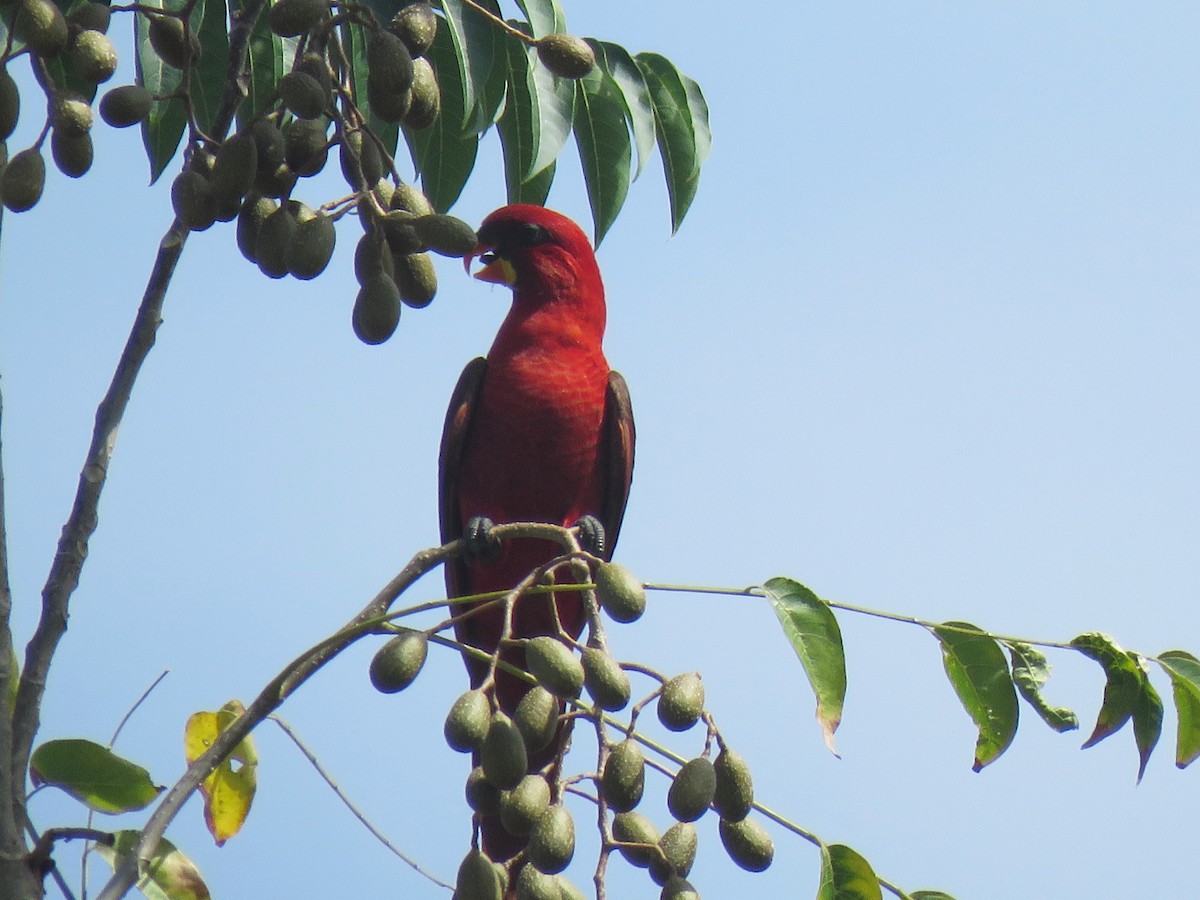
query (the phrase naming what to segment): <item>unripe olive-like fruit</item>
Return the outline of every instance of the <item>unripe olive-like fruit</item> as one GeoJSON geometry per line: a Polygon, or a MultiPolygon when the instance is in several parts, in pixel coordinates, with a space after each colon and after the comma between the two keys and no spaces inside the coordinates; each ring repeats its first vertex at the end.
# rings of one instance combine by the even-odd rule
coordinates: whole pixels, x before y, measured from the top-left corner
{"type": "Polygon", "coordinates": [[[551,795],[550,786],[542,775],[531,774],[525,776],[515,788],[502,794],[500,802],[499,816],[504,827],[511,835],[522,836],[530,834],[535,823],[550,804],[551,795]]]}
{"type": "Polygon", "coordinates": [[[532,754],[541,751],[550,744],[557,730],[560,712],[560,701],[542,686],[538,685],[532,688],[519,702],[513,714],[513,719],[525,742],[527,751],[532,754]]]}
{"type": "Polygon", "coordinates": [[[44,58],[51,58],[58,55],[67,46],[69,35],[67,23],[57,5],[49,0],[20,0],[14,24],[14,31],[17,37],[24,41],[35,53],[44,58]]]}
{"type": "Polygon", "coordinates": [[[646,597],[643,585],[629,569],[617,563],[605,562],[597,565],[594,572],[597,599],[602,609],[615,621],[622,623],[628,623],[640,618],[645,609],[646,597]]]}
{"type": "Polygon", "coordinates": [[[412,225],[425,247],[441,255],[459,259],[474,251],[479,242],[474,229],[466,222],[454,216],[438,214],[415,217],[412,221],[412,225]]]}
{"type": "Polygon", "coordinates": [[[391,209],[408,212],[416,216],[430,215],[434,213],[434,208],[422,190],[415,185],[407,183],[401,183],[394,188],[389,204],[391,209]]]}
{"type": "Polygon", "coordinates": [[[192,169],[187,169],[179,174],[172,184],[171,191],[172,207],[181,224],[190,230],[201,231],[211,226],[215,220],[215,205],[208,179],[201,173],[192,169]]]}
{"type": "Polygon", "coordinates": [[[285,162],[285,141],[282,131],[273,119],[259,119],[251,127],[250,131],[256,143],[258,167],[259,171],[273,171],[285,162]]]}
{"type": "Polygon", "coordinates": [[[769,867],[773,859],[774,847],[770,836],[755,819],[746,818],[738,822],[731,822],[722,818],[719,823],[719,832],[721,840],[730,858],[740,867],[752,872],[760,872],[769,867]]]}
{"type": "Polygon", "coordinates": [[[363,233],[356,246],[354,260],[354,268],[356,280],[361,285],[374,276],[383,274],[394,279],[393,258],[391,252],[387,249],[381,233],[376,228],[363,233]]]}
{"type": "Polygon", "coordinates": [[[536,822],[530,834],[526,851],[529,861],[540,871],[547,874],[556,874],[564,870],[572,859],[575,848],[575,831],[573,819],[565,807],[560,804],[546,808],[536,822]]]}
{"type": "Polygon", "coordinates": [[[393,252],[401,255],[419,252],[423,249],[423,245],[413,225],[414,217],[409,213],[398,210],[387,212],[380,222],[380,226],[389,245],[393,252]]]}
{"type": "Polygon", "coordinates": [[[413,253],[394,256],[395,279],[404,303],[413,308],[424,308],[430,304],[437,292],[437,276],[432,260],[427,253],[413,253]]]}
{"type": "Polygon", "coordinates": [[[624,708],[629,702],[631,695],[631,686],[628,676],[610,654],[597,647],[587,647],[583,652],[581,660],[584,672],[584,684],[588,694],[599,708],[609,711],[617,711],[624,708]]]}
{"type": "Polygon", "coordinates": [[[458,870],[454,897],[458,900],[501,900],[503,891],[498,872],[488,857],[482,852],[476,849],[471,849],[463,860],[458,870]]]}
{"type": "Polygon", "coordinates": [[[573,35],[561,34],[548,34],[537,40],[535,46],[539,60],[555,75],[571,79],[579,79],[589,74],[594,68],[596,63],[594,51],[584,40],[573,35]]]}
{"type": "Polygon", "coordinates": [[[356,129],[352,131],[344,131],[341,136],[339,153],[341,169],[348,184],[355,189],[377,184],[383,176],[383,164],[378,146],[371,137],[356,129]]]}
{"type": "Polygon", "coordinates": [[[708,809],[712,802],[716,787],[716,777],[713,764],[707,757],[699,757],[689,761],[682,766],[673,780],[667,796],[668,807],[674,817],[679,821],[690,822],[700,818],[708,809]]]}
{"type": "Polygon", "coordinates": [[[256,248],[259,231],[265,219],[278,209],[279,205],[275,200],[256,193],[252,193],[245,198],[239,211],[236,235],[237,244],[243,256],[249,261],[257,264],[256,248]]]}
{"type": "Polygon", "coordinates": [[[686,673],[676,676],[665,683],[657,703],[657,714],[660,721],[669,730],[679,732],[691,728],[702,715],[704,707],[704,691],[702,682],[698,673],[686,673]]]}
{"type": "MultiPolygon", "coordinates": [[[[396,693],[409,686],[416,678],[425,662],[428,648],[428,636],[422,631],[407,630],[387,641],[376,653],[372,659],[369,669],[370,680],[375,688],[382,693],[396,693]]],[[[309,223],[300,224],[301,231],[309,223]]]]}
{"type": "Polygon", "coordinates": [[[299,223],[288,257],[289,274],[301,280],[313,280],[324,271],[330,261],[336,242],[336,230],[333,220],[323,213],[318,212],[315,216],[299,223]]]}
{"type": "Polygon", "coordinates": [[[490,723],[491,713],[491,706],[485,694],[478,690],[470,690],[461,695],[453,704],[447,716],[444,727],[444,734],[447,744],[454,750],[460,752],[471,752],[479,749],[482,745],[490,723]]]}
{"type": "Polygon", "coordinates": [[[91,167],[94,154],[93,142],[89,134],[74,135],[56,130],[52,132],[51,141],[52,157],[57,168],[64,174],[73,178],[82,177],[91,167]]]}
{"type": "Polygon", "coordinates": [[[627,812],[635,808],[641,801],[644,789],[644,779],[645,761],[643,752],[635,739],[629,738],[612,748],[605,762],[600,781],[600,792],[607,804],[617,813],[627,812]]]}
{"type": "Polygon", "coordinates": [[[296,37],[306,32],[320,21],[329,9],[328,0],[281,0],[270,9],[269,19],[270,29],[281,37],[296,37]]]}
{"type": "Polygon", "coordinates": [[[8,72],[6,67],[0,67],[0,141],[6,140],[13,133],[19,117],[20,105],[20,99],[19,90],[15,81],[8,72]]]}
{"type": "Polygon", "coordinates": [[[217,151],[210,179],[211,188],[218,203],[240,203],[253,184],[258,169],[257,144],[252,134],[245,132],[240,132],[228,138],[217,151]]]}
{"type": "Polygon", "coordinates": [[[98,2],[88,2],[72,10],[66,17],[69,24],[77,25],[80,29],[102,33],[107,33],[111,20],[111,9],[107,4],[98,2]]]}
{"type": "Polygon", "coordinates": [[[300,119],[315,119],[325,111],[329,103],[329,92],[312,76],[302,71],[294,70],[284,76],[278,83],[278,90],[281,98],[287,109],[300,119]]]}
{"type": "MultiPolygon", "coordinates": [[[[118,62],[117,53],[110,40],[100,31],[84,30],[79,33],[68,49],[68,55],[77,74],[86,81],[92,84],[100,84],[108,81],[114,73],[118,62]]],[[[89,6],[98,6],[101,4],[89,4],[89,6]]]]}
{"type": "Polygon", "coordinates": [[[528,772],[528,757],[522,736],[509,716],[501,711],[496,711],[492,716],[480,753],[480,761],[485,775],[491,783],[502,790],[509,790],[515,787],[528,772]]]}
{"type": "Polygon", "coordinates": [[[582,690],[584,675],[582,665],[578,657],[566,644],[556,638],[545,636],[530,639],[525,646],[526,667],[542,686],[556,696],[566,698],[577,698],[582,690]]]}
{"type": "Polygon", "coordinates": [[[557,876],[544,874],[531,865],[522,866],[516,880],[515,886],[516,900],[564,900],[562,882],[557,876]]]}
{"type": "Polygon", "coordinates": [[[76,95],[62,93],[56,96],[52,106],[51,123],[54,129],[72,137],[77,137],[88,134],[94,122],[94,116],[90,106],[87,101],[76,95]]]}
{"type": "Polygon", "coordinates": [[[666,881],[660,894],[660,900],[699,900],[700,895],[694,887],[682,876],[673,874],[666,881]]]}
{"type": "Polygon", "coordinates": [[[290,201],[283,204],[266,218],[261,225],[255,247],[255,254],[260,271],[273,279],[281,278],[288,274],[288,261],[291,245],[298,227],[294,206],[290,201]]]}
{"type": "Polygon", "coordinates": [[[422,57],[431,47],[435,37],[438,25],[437,18],[427,0],[419,0],[403,7],[393,18],[388,29],[402,40],[413,57],[422,57]]]}
{"type": "Polygon", "coordinates": [[[201,50],[198,36],[190,29],[185,33],[183,21],[178,18],[160,15],[152,15],[148,27],[148,39],[155,53],[164,63],[177,69],[183,69],[199,58],[201,50]]]}
{"type": "Polygon", "coordinates": [[[369,345],[376,345],[385,342],[394,333],[399,321],[401,306],[399,291],[392,279],[381,272],[362,284],[357,295],[352,315],[352,326],[357,338],[369,345]]]}
{"type": "Polygon", "coordinates": [[[269,197],[280,199],[287,197],[294,187],[297,177],[295,172],[284,162],[272,170],[259,169],[256,175],[253,187],[257,192],[269,197]]]}
{"type": "Polygon", "coordinates": [[[412,83],[414,73],[412,57],[405,45],[397,36],[387,31],[375,31],[369,39],[367,49],[368,81],[376,90],[392,94],[403,94],[408,91],[412,83]]]}
{"type": "Polygon", "coordinates": [[[13,212],[23,212],[33,207],[41,197],[45,181],[45,164],[44,159],[36,148],[31,147],[14,154],[0,173],[0,198],[6,208],[13,212]]]}
{"type": "Polygon", "coordinates": [[[284,131],[284,156],[286,164],[298,175],[304,177],[315,175],[324,167],[327,157],[327,140],[326,133],[329,122],[323,115],[309,120],[299,119],[292,121],[284,131]]]}
{"type": "Polygon", "coordinates": [[[754,794],[750,769],[742,756],[726,747],[719,752],[714,762],[714,768],[717,779],[713,805],[721,818],[735,822],[744,819],[752,807],[754,794]]]}
{"type": "Polygon", "coordinates": [[[683,822],[677,822],[664,832],[658,843],[666,862],[665,866],[661,859],[652,858],[649,866],[651,877],[657,884],[664,885],[673,873],[685,878],[689,873],[695,860],[698,843],[698,834],[694,824],[683,822]]]}
{"type": "Polygon", "coordinates": [[[642,868],[648,867],[650,860],[657,852],[652,848],[657,845],[659,838],[657,830],[651,821],[639,812],[625,812],[614,816],[612,823],[612,831],[615,839],[622,842],[652,845],[645,848],[620,847],[619,851],[629,864],[642,868]]]}
{"type": "Polygon", "coordinates": [[[415,130],[421,130],[433,124],[440,112],[440,87],[432,66],[424,59],[415,59],[413,83],[410,90],[410,100],[408,109],[404,117],[404,125],[415,130]]]}
{"type": "Polygon", "coordinates": [[[493,816],[499,814],[502,792],[488,781],[484,775],[482,767],[477,766],[471,772],[468,777],[465,788],[465,797],[470,808],[481,816],[493,816]]]}
{"type": "Polygon", "coordinates": [[[110,127],[125,128],[139,123],[148,117],[152,103],[152,96],[143,86],[135,84],[129,84],[116,87],[106,92],[102,98],[99,107],[100,116],[110,127]]]}

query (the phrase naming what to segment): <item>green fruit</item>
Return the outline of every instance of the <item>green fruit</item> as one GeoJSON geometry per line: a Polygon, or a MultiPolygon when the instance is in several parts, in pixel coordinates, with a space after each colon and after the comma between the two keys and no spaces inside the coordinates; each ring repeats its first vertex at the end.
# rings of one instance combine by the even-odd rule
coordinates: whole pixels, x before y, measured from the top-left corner
{"type": "Polygon", "coordinates": [[[432,66],[424,59],[414,59],[414,75],[409,106],[404,118],[404,124],[413,130],[421,130],[433,124],[440,112],[440,88],[432,66]]]}
{"type": "Polygon", "coordinates": [[[179,174],[172,184],[171,191],[172,206],[179,222],[191,231],[203,231],[215,222],[215,205],[208,179],[201,173],[192,169],[187,169],[179,174]]]}
{"type": "MultiPolygon", "coordinates": [[[[425,663],[428,647],[428,638],[425,632],[406,630],[388,641],[375,653],[369,668],[369,677],[376,690],[389,694],[401,691],[413,682],[425,663]]],[[[301,229],[308,223],[302,223],[301,229]]]]}
{"type": "Polygon", "coordinates": [[[644,587],[628,568],[616,563],[602,562],[595,567],[594,577],[597,599],[602,609],[615,621],[622,623],[628,623],[640,618],[645,609],[646,599],[644,587]]]}
{"type": "Polygon", "coordinates": [[[185,32],[184,24],[181,19],[162,15],[152,15],[148,27],[148,38],[154,52],[163,62],[172,67],[181,70],[199,59],[201,48],[199,39],[195,32],[189,29],[185,32]]]}
{"type": "Polygon", "coordinates": [[[458,870],[454,898],[458,900],[501,900],[503,891],[498,872],[488,857],[478,849],[472,849],[463,860],[458,870]]]}
{"type": "Polygon", "coordinates": [[[750,769],[743,757],[734,751],[725,748],[719,752],[714,762],[714,768],[717,780],[713,806],[722,818],[734,822],[744,819],[752,807],[754,794],[750,769]]]}
{"type": "Polygon", "coordinates": [[[524,777],[515,788],[502,794],[500,800],[499,817],[505,829],[512,835],[523,836],[530,834],[535,824],[550,805],[551,794],[550,787],[545,778],[540,775],[531,774],[524,777]]]}
{"type": "Polygon", "coordinates": [[[278,83],[279,94],[286,108],[300,119],[314,119],[321,115],[328,107],[330,98],[329,91],[320,84],[317,79],[302,71],[293,70],[284,76],[278,83]]]}
{"type": "Polygon", "coordinates": [[[684,878],[678,875],[671,875],[665,882],[659,900],[699,900],[699,894],[693,886],[684,878]]]}
{"type": "Polygon", "coordinates": [[[656,848],[659,838],[657,830],[647,817],[637,812],[625,812],[614,816],[612,823],[613,836],[618,841],[625,843],[651,845],[645,848],[627,847],[620,847],[619,851],[629,864],[642,868],[648,867],[650,861],[656,854],[656,848]]]}
{"type": "Polygon", "coordinates": [[[404,43],[395,35],[387,31],[375,31],[369,39],[367,47],[368,83],[373,84],[375,89],[390,94],[405,94],[411,86],[414,75],[412,57],[404,43]]]}
{"type": "Polygon", "coordinates": [[[607,652],[597,647],[586,647],[582,655],[582,665],[584,673],[584,685],[588,693],[599,708],[609,711],[617,711],[624,708],[629,702],[631,695],[631,686],[627,674],[607,652]]]}
{"type": "Polygon", "coordinates": [[[402,40],[413,57],[422,57],[431,47],[435,37],[438,25],[437,18],[427,0],[419,0],[402,8],[393,18],[388,29],[402,40]]]}
{"type": "Polygon", "coordinates": [[[257,148],[258,171],[272,172],[285,162],[285,140],[282,132],[277,124],[271,119],[259,119],[252,125],[250,130],[257,148]]]}
{"type": "Polygon", "coordinates": [[[60,132],[56,129],[52,134],[51,141],[52,157],[58,170],[72,178],[82,177],[92,166],[94,152],[93,143],[89,134],[75,135],[60,132]]]}
{"type": "Polygon", "coordinates": [[[256,174],[253,188],[262,195],[278,199],[286,198],[291,192],[296,182],[296,175],[285,162],[272,170],[264,171],[261,167],[256,174]]]}
{"type": "Polygon", "coordinates": [[[317,213],[315,216],[299,223],[288,257],[288,268],[291,275],[302,280],[313,280],[324,271],[330,261],[336,242],[336,231],[333,219],[322,213],[317,213]]]}
{"type": "Polygon", "coordinates": [[[770,836],[756,820],[747,818],[735,823],[721,818],[719,824],[719,832],[722,843],[733,862],[742,868],[752,872],[761,872],[769,867],[773,859],[774,847],[770,836]]]}
{"type": "Polygon", "coordinates": [[[466,222],[453,216],[437,214],[415,217],[411,223],[424,247],[441,255],[456,258],[461,258],[474,251],[478,244],[478,238],[473,228],[466,222]]]}
{"type": "Polygon", "coordinates": [[[69,35],[67,23],[57,5],[49,0],[20,0],[13,29],[17,38],[25,42],[35,53],[44,58],[53,58],[64,50],[68,43],[69,35]]]}
{"type": "Polygon", "coordinates": [[[0,175],[0,199],[5,207],[13,212],[23,212],[33,207],[41,197],[45,181],[45,162],[37,148],[33,147],[21,151],[11,157],[0,175]]]}
{"type": "Polygon", "coordinates": [[[470,690],[461,695],[451,707],[444,725],[444,733],[447,744],[454,750],[460,752],[471,752],[479,749],[482,745],[488,730],[491,716],[491,706],[485,694],[478,690],[470,690]]]}
{"type": "Polygon", "coordinates": [[[665,860],[652,858],[649,866],[651,878],[659,885],[664,885],[673,873],[685,878],[690,872],[695,859],[698,843],[698,834],[695,826],[689,823],[677,822],[666,831],[658,842],[659,848],[665,860]]]}
{"type": "Polygon", "coordinates": [[[92,84],[100,84],[108,81],[114,73],[118,62],[117,54],[110,40],[101,31],[85,30],[80,32],[68,49],[68,56],[77,74],[84,80],[92,84]]]}
{"type": "Polygon", "coordinates": [[[114,88],[105,93],[99,105],[99,111],[102,119],[111,127],[122,128],[129,127],[145,120],[149,115],[152,103],[152,95],[143,87],[135,83],[114,88]]]}
{"type": "Polygon", "coordinates": [[[321,171],[326,163],[328,152],[328,144],[326,133],[330,121],[322,115],[309,120],[299,119],[292,121],[284,131],[284,157],[287,164],[298,176],[305,177],[314,175],[321,171]]]}
{"type": "Polygon", "coordinates": [[[260,227],[255,247],[255,255],[261,272],[271,278],[276,279],[281,278],[288,274],[288,261],[290,250],[298,225],[295,213],[296,205],[289,201],[283,204],[263,221],[260,227]]]}
{"type": "Polygon", "coordinates": [[[403,302],[413,308],[423,308],[429,305],[437,292],[437,276],[432,260],[427,253],[415,253],[394,256],[395,277],[403,302]]]}
{"type": "Polygon", "coordinates": [[[52,105],[51,124],[55,130],[71,137],[78,137],[88,134],[94,122],[93,112],[87,101],[77,95],[67,94],[57,94],[52,105]]]}
{"type": "Polygon", "coordinates": [[[384,170],[379,148],[373,139],[357,129],[343,132],[340,139],[339,155],[342,172],[348,184],[356,190],[368,186],[377,184],[383,176],[384,170]]]}
{"type": "Polygon", "coordinates": [[[0,141],[6,140],[14,131],[19,117],[20,105],[20,99],[19,90],[15,81],[8,72],[6,67],[0,67],[0,141]]]}
{"type": "Polygon", "coordinates": [[[90,2],[74,8],[66,17],[69,24],[73,24],[86,31],[92,31],[103,34],[108,31],[111,19],[111,9],[107,4],[98,2],[90,2]]]}
{"type": "Polygon", "coordinates": [[[372,277],[382,274],[392,278],[394,273],[391,252],[387,250],[381,233],[375,228],[363,234],[356,246],[354,260],[355,278],[361,286],[372,277]]]}
{"type": "Polygon", "coordinates": [[[239,249],[244,257],[249,261],[257,264],[256,248],[258,236],[262,224],[280,205],[274,200],[252,192],[245,198],[239,211],[236,238],[239,249]]]}
{"type": "Polygon", "coordinates": [[[468,777],[465,788],[465,797],[470,808],[481,816],[494,816],[499,814],[502,792],[486,780],[482,767],[477,766],[471,772],[468,777]]]}
{"type": "Polygon", "coordinates": [[[239,204],[254,182],[258,167],[257,144],[251,133],[239,132],[226,140],[217,151],[210,179],[213,194],[218,203],[232,203],[239,204]]]}
{"type": "Polygon", "coordinates": [[[352,327],[358,339],[369,345],[377,345],[389,339],[398,325],[401,307],[399,292],[393,280],[384,273],[371,278],[359,288],[352,314],[352,327]]]}
{"type": "Polygon", "coordinates": [[[414,218],[411,214],[397,210],[386,213],[380,222],[380,226],[389,246],[394,253],[401,255],[419,252],[424,248],[413,224],[414,218]]]}
{"type": "Polygon", "coordinates": [[[514,721],[524,740],[527,751],[532,754],[540,751],[549,745],[557,731],[560,712],[560,701],[542,686],[534,686],[519,702],[513,716],[514,721]]]}
{"type": "Polygon", "coordinates": [[[524,742],[519,731],[509,716],[497,710],[492,716],[480,753],[480,761],[488,781],[501,790],[509,790],[515,787],[528,772],[528,758],[524,742]]]}
{"type": "Polygon", "coordinates": [[[684,673],[669,680],[663,687],[657,705],[657,712],[660,722],[671,731],[679,732],[689,729],[698,721],[704,710],[704,691],[702,682],[698,673],[684,673]]]}
{"type": "Polygon", "coordinates": [[[570,699],[578,697],[582,689],[584,676],[582,665],[577,655],[565,644],[556,638],[541,635],[526,642],[525,649],[526,668],[546,690],[559,697],[570,699]]]}
{"type": "Polygon", "coordinates": [[[713,764],[707,757],[699,757],[689,761],[682,766],[673,780],[667,796],[667,805],[673,816],[679,821],[690,822],[697,820],[706,812],[712,803],[716,788],[716,777],[713,764]]]}
{"type": "Polygon", "coordinates": [[[556,874],[564,870],[572,859],[575,848],[575,831],[573,819],[563,805],[554,805],[544,810],[533,826],[526,851],[528,860],[540,871],[546,874],[556,874]]]}
{"type": "Polygon", "coordinates": [[[630,738],[612,748],[605,762],[600,781],[600,792],[607,804],[617,813],[627,812],[635,808],[640,802],[643,796],[645,763],[644,754],[636,741],[630,738]]]}
{"type": "Polygon", "coordinates": [[[271,8],[269,16],[269,24],[272,31],[280,37],[297,37],[314,27],[328,11],[329,7],[327,0],[282,0],[271,8]]]}
{"type": "Polygon", "coordinates": [[[570,79],[579,79],[585,77],[594,69],[596,62],[592,48],[581,38],[565,34],[548,34],[537,40],[535,46],[540,62],[555,75],[570,79]]]}
{"type": "Polygon", "coordinates": [[[516,900],[563,900],[563,890],[561,881],[557,876],[544,874],[531,865],[521,866],[515,885],[516,900]]]}
{"type": "Polygon", "coordinates": [[[408,212],[415,216],[421,216],[433,214],[435,209],[421,189],[415,185],[407,183],[402,183],[395,186],[389,203],[390,209],[408,212]]]}
{"type": "Polygon", "coordinates": [[[564,878],[559,876],[557,880],[562,893],[562,900],[587,900],[582,891],[571,882],[564,878]]]}

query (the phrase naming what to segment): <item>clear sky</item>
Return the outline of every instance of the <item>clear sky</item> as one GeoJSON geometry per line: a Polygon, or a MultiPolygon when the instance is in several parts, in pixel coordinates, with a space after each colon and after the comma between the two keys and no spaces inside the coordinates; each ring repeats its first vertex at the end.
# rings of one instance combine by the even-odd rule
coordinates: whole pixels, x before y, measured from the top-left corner
{"type": "MultiPolygon", "coordinates": [[[[609,293],[608,358],[629,380],[640,435],[634,489],[617,556],[646,581],[741,587],[786,573],[832,599],[1050,641],[1097,629],[1146,654],[1200,647],[1195,593],[1200,577],[1200,434],[1194,400],[1200,385],[1200,117],[1199,11],[1189,3],[644,3],[566,4],[573,31],[664,53],[702,85],[711,108],[715,145],[690,216],[672,239],[658,162],[645,172],[599,254],[609,293]]],[[[251,697],[288,659],[344,622],[417,550],[436,543],[435,466],[444,406],[464,362],[485,351],[507,305],[507,291],[470,281],[452,261],[440,266],[441,292],[429,310],[407,311],[393,340],[368,349],[351,334],[353,222],[343,222],[331,270],[314,283],[270,282],[237,255],[232,225],[190,239],[118,445],[96,535],[45,708],[43,737],[107,737],[129,705],[164,668],[172,673],[125,730],[118,748],[168,784],[182,771],[182,726],[189,712],[251,697]]],[[[828,840],[848,843],[904,888],[937,887],[963,898],[1187,896],[1194,892],[1196,773],[1173,768],[1174,712],[1140,787],[1129,731],[1081,753],[1104,686],[1098,666],[1076,655],[1057,654],[1048,697],[1079,712],[1084,730],[1058,737],[1028,713],[1009,753],[979,775],[970,771],[975,733],[944,677],[936,641],[920,629],[842,614],[850,676],[839,760],[824,750],[804,675],[763,602],[664,593],[639,623],[613,629],[616,654],[671,672],[702,669],[716,721],[754,768],[759,799],[828,840]]],[[[26,637],[102,395],[170,216],[164,182],[149,189],[139,135],[97,127],[97,166],[79,183],[52,172],[40,207],[5,219],[0,250],[0,364],[9,537],[19,632],[26,637]]],[[[365,644],[324,671],[282,713],[390,838],[443,878],[451,878],[470,836],[461,787],[469,765],[440,739],[443,714],[467,682],[459,659],[438,651],[410,692],[383,698],[369,688],[365,644]]],[[[344,810],[278,730],[263,728],[258,804],[242,836],[215,850],[192,803],[168,834],[197,860],[217,897],[445,897],[386,852],[344,810]]],[[[756,877],[733,868],[706,819],[693,880],[705,897],[809,897],[817,890],[817,854],[777,828],[775,867],[756,877]]],[[[474,224],[503,201],[498,147],[491,139],[456,213],[474,224]]],[[[570,146],[550,205],[586,221],[586,200],[570,146]]],[[[645,874],[614,862],[611,897],[657,897],[645,874]]],[[[74,806],[42,796],[32,806],[38,826],[76,823],[74,806]]],[[[595,856],[582,803],[575,882],[586,883],[595,856]]],[[[343,191],[334,168],[298,193],[318,203],[343,191]]],[[[436,576],[414,588],[413,602],[441,595],[436,576]]],[[[646,808],[665,827],[660,778],[646,808]]],[[[699,752],[697,736],[671,739],[681,753],[699,752]]],[[[37,127],[28,111],[11,150],[37,127]]]]}

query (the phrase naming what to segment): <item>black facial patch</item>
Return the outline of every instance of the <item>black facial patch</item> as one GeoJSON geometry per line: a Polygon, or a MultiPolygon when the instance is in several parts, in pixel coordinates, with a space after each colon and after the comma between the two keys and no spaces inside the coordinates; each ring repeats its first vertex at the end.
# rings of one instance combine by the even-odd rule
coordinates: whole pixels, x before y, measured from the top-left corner
{"type": "Polygon", "coordinates": [[[544,227],[528,222],[495,222],[486,224],[477,234],[481,244],[497,248],[503,254],[504,250],[533,247],[551,241],[550,233],[544,227]]]}

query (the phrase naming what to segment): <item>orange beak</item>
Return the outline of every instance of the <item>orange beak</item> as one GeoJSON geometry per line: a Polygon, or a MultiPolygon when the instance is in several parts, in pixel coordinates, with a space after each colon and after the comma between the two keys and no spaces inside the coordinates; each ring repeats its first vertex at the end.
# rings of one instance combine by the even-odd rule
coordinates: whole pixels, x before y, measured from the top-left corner
{"type": "Polygon", "coordinates": [[[516,282],[516,273],[511,263],[507,260],[495,255],[492,249],[482,244],[476,250],[464,257],[464,269],[469,273],[471,264],[476,258],[482,258],[485,264],[473,277],[484,282],[514,286],[516,282]]]}

